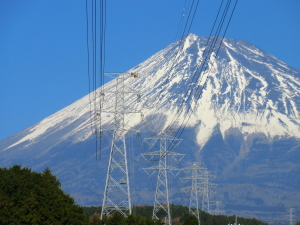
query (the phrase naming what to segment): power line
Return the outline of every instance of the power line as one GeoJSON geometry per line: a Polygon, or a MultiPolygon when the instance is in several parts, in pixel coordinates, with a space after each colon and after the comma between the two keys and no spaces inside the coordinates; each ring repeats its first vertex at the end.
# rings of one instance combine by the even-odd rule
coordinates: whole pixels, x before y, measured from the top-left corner
{"type": "MultiPolygon", "coordinates": [[[[105,36],[106,26],[106,2],[105,0],[101,0],[100,7],[100,61],[99,78],[100,76],[99,83],[99,89],[100,93],[99,100],[99,118],[98,116],[99,122],[99,128],[100,132],[103,132],[101,131],[102,125],[102,110],[104,102],[104,78],[105,58],[105,40],[106,34],[105,36]]],[[[99,148],[100,158],[101,160],[102,144],[102,139],[100,136],[99,141],[99,148]]],[[[101,133],[99,134],[101,137],[101,133]]]]}
{"type": "Polygon", "coordinates": [[[87,56],[87,60],[88,66],[87,70],[88,78],[88,84],[89,102],[90,112],[90,116],[91,130],[93,134],[94,132],[92,118],[91,100],[91,95],[90,97],[91,90],[90,73],[90,59],[89,42],[89,23],[88,4],[88,0],[86,0],[86,38],[87,56]]]}
{"type": "Polygon", "coordinates": [[[186,4],[188,0],[186,0],[184,6],[184,7],[182,11],[182,17],[181,15],[180,20],[177,30],[175,37],[175,42],[177,40],[177,36],[179,31],[180,31],[183,19],[184,19],[185,15],[184,13],[185,13],[186,4]]]}
{"type": "MultiPolygon", "coordinates": [[[[203,86],[198,86],[196,90],[196,93],[198,93],[197,97],[195,107],[194,105],[194,110],[198,105],[198,101],[200,97],[203,92],[203,90],[207,84],[208,78],[211,72],[211,67],[205,81],[203,86]],[[199,94],[198,91],[200,88],[200,92],[199,94]]],[[[219,52],[221,46],[223,42],[224,37],[228,28],[230,22],[238,0],[237,0],[234,6],[234,8],[232,12],[229,20],[227,24],[226,28],[219,45],[216,53],[215,58],[216,58],[219,52]]],[[[179,137],[180,137],[190,118],[191,114],[193,110],[191,112],[190,110],[189,116],[185,118],[188,118],[181,131],[179,137]]],[[[217,39],[216,40],[215,38],[214,45],[213,49],[214,49],[217,39]]],[[[208,65],[208,63],[206,63],[205,68],[206,69],[208,65]]],[[[203,70],[202,69],[200,73],[202,73],[203,70]]],[[[228,6],[227,9],[228,11],[228,6]]]]}
{"type": "MultiPolygon", "coordinates": [[[[202,61],[205,61],[207,58],[207,54],[204,53],[208,52],[206,50],[210,41],[211,36],[215,26],[217,20],[219,16],[220,11],[223,4],[223,0],[222,0],[216,17],[212,28],[208,39],[204,48],[204,50],[202,53],[202,61]]],[[[173,119],[170,124],[169,127],[171,127],[177,119],[181,113],[183,109],[183,107],[179,107],[177,111],[173,118],[173,119]]],[[[183,100],[187,98],[188,93],[190,93],[189,98],[191,95],[193,86],[189,86],[187,91],[185,92],[185,96],[184,96],[182,101],[180,105],[182,105],[186,104],[187,100],[183,100]]],[[[200,73],[197,73],[198,69],[199,71],[199,66],[197,66],[196,71],[193,76],[192,79],[191,84],[195,83],[194,79],[195,79],[197,74],[199,74],[198,78],[196,79],[199,79],[200,74],[201,76],[201,70],[200,73]]],[[[208,48],[211,49],[211,47],[208,48]]],[[[202,64],[203,66],[203,63],[202,64]]]]}
{"type": "MultiPolygon", "coordinates": [[[[202,71],[206,69],[207,68],[207,64],[214,49],[215,49],[218,38],[215,36],[212,41],[210,41],[211,35],[211,33],[206,44],[206,48],[203,52],[203,61],[198,68],[194,74],[192,80],[193,82],[196,78],[196,81],[198,81],[200,76],[196,77],[197,74],[201,75],[202,71]],[[208,44],[210,44],[209,48],[207,48],[208,44]]],[[[171,72],[177,65],[175,62],[182,47],[184,42],[183,40],[183,36],[182,37],[179,42],[176,53],[172,56],[173,61],[171,66],[167,73],[167,77],[162,85],[167,82],[169,81],[169,76],[171,72]]],[[[198,1],[195,7],[194,2],[195,1],[193,1],[190,8],[189,13],[188,19],[185,25],[184,29],[183,34],[184,35],[187,28],[188,26],[188,31],[190,29],[198,6],[198,1]],[[193,16],[192,14],[193,11],[193,16]]],[[[218,27],[215,35],[219,35],[225,19],[231,0],[226,2],[227,3],[218,27]]],[[[195,87],[191,88],[190,86],[188,91],[187,91],[185,95],[189,97],[180,104],[187,104],[188,100],[189,102],[191,98],[195,91],[195,87]]],[[[177,112],[173,118],[172,123],[169,125],[167,129],[169,129],[172,125],[178,118],[182,111],[182,108],[177,110],[177,112]]],[[[223,2],[222,0],[221,6],[219,8],[217,16],[214,22],[213,28],[211,31],[212,34],[214,28],[221,9],[223,2]]],[[[185,120],[181,123],[180,128],[185,127],[184,125],[185,120]]],[[[157,106],[158,102],[160,101],[156,101],[156,103],[153,107],[157,106]]],[[[175,136],[177,136],[180,129],[177,132],[175,136]]],[[[158,98],[160,98],[161,94],[160,93],[158,98]]],[[[228,28],[229,23],[226,27],[228,28]]],[[[198,87],[196,90],[200,89],[198,87]]],[[[187,111],[186,113],[188,115],[189,115],[187,111]]],[[[191,105],[188,107],[191,108],[191,105]]]]}
{"type": "MultiPolygon", "coordinates": [[[[189,100],[192,95],[196,96],[198,97],[194,98],[195,104],[193,108],[195,109],[198,105],[198,101],[207,83],[211,70],[211,67],[210,69],[203,86],[200,86],[201,80],[198,82],[199,78],[203,79],[203,75],[202,77],[200,76],[203,71],[205,71],[208,65],[208,60],[210,60],[211,56],[211,55],[214,51],[216,44],[217,40],[220,39],[216,36],[215,35],[212,42],[214,46],[210,45],[208,52],[206,55],[204,62],[200,63],[202,64],[200,71],[197,69],[194,75],[199,74],[199,75],[195,82],[199,84],[196,88],[196,90],[193,88],[188,97],[189,100]],[[199,91],[200,88],[200,93],[199,91]]],[[[190,104],[187,111],[183,121],[180,126],[176,133],[175,137],[180,137],[188,122],[190,118],[193,111],[194,110],[190,110],[191,108],[191,104],[190,104]]],[[[216,58],[222,44],[233,14],[237,4],[238,0],[236,0],[225,30],[222,37],[216,52],[215,57],[216,58]]],[[[228,0],[227,3],[218,27],[217,30],[217,34],[218,36],[220,32],[227,14],[230,4],[231,0],[228,0]]],[[[175,114],[174,118],[177,116],[177,119],[178,118],[180,114],[178,112],[177,114],[175,114]]],[[[167,127],[169,128],[173,125],[171,124],[167,127]]],[[[188,101],[185,101],[185,105],[186,103],[188,101]]],[[[172,120],[175,121],[174,119],[172,120]]]]}
{"type": "MultiPolygon", "coordinates": [[[[198,6],[199,0],[197,0],[197,2],[195,5],[195,0],[192,0],[192,1],[184,28],[183,33],[182,31],[181,38],[176,42],[179,42],[176,53],[170,56],[167,60],[169,60],[171,64],[170,68],[168,69],[166,73],[166,77],[161,86],[165,85],[169,82],[169,78],[172,73],[176,68],[178,64],[176,63],[177,61],[177,59],[183,47],[184,41],[186,38],[191,28],[194,18],[194,16],[197,10],[198,6]],[[193,15],[191,17],[191,15],[193,11],[193,15]],[[186,28],[189,27],[188,29],[186,28]]],[[[157,106],[161,97],[161,93],[163,90],[163,88],[161,88],[161,90],[157,97],[154,97],[157,99],[156,104],[151,106],[150,108],[153,108],[157,106]]]]}
{"type": "MultiPolygon", "coordinates": [[[[213,38],[213,41],[211,42],[210,41],[211,36],[210,35],[208,39],[206,45],[203,52],[202,53],[202,59],[203,59],[200,65],[200,66],[198,66],[193,76],[191,84],[192,83],[197,84],[204,67],[206,68],[207,64],[207,61],[210,57],[215,45],[216,35],[218,35],[218,33],[217,32],[213,38]],[[209,48],[207,48],[208,44],[208,43],[213,43],[211,44],[210,44],[209,48]],[[197,79],[194,81],[195,77],[197,79]],[[198,75],[198,76],[195,75],[199,74],[198,75]],[[213,49],[212,47],[213,45],[213,49]],[[200,69],[198,68],[200,67],[200,69]]],[[[182,98],[187,100],[183,100],[181,104],[186,104],[190,98],[193,94],[194,88],[194,84],[192,87],[191,85],[185,94],[185,96],[186,97],[182,98]]],[[[182,109],[178,109],[177,113],[178,117],[182,111],[182,109]]],[[[219,12],[218,13],[216,19],[218,18],[219,12]]],[[[214,26],[213,27],[211,33],[213,32],[214,26]]],[[[220,23],[219,25],[218,29],[220,27],[220,23]]],[[[221,4],[222,5],[223,1],[221,4]]],[[[175,115],[174,118],[176,117],[175,115]]],[[[224,13],[223,14],[224,16],[224,13]]],[[[214,24],[215,26],[215,23],[214,24]]]]}
{"type": "Polygon", "coordinates": [[[97,0],[86,0],[86,4],[85,8],[86,14],[86,22],[87,30],[86,28],[87,50],[88,66],[87,70],[88,76],[89,93],[90,113],[90,117],[92,133],[95,135],[96,158],[101,160],[102,138],[101,128],[102,126],[102,119],[101,115],[97,118],[98,111],[103,107],[103,98],[102,94],[104,89],[104,75],[103,75],[105,67],[105,49],[106,27],[106,0],[100,0],[98,5],[97,0]]]}
{"type": "MultiPolygon", "coordinates": [[[[178,45],[176,53],[173,55],[171,55],[169,59],[172,58],[171,65],[170,69],[167,72],[167,77],[163,83],[162,85],[166,84],[169,80],[169,77],[171,73],[171,71],[175,69],[177,65],[176,62],[179,53],[182,49],[184,41],[183,40],[187,37],[184,37],[186,33],[186,29],[187,31],[187,34],[191,28],[198,6],[199,0],[196,1],[198,2],[194,5],[195,0],[193,0],[191,6],[190,6],[188,15],[181,37],[179,41],[179,45],[178,45]],[[193,11],[193,15],[191,17],[191,15],[193,11]],[[189,28],[187,29],[188,25],[189,23],[189,28]]],[[[149,132],[150,134],[149,130],[154,130],[150,128],[149,127],[154,127],[150,120],[150,126],[149,126],[149,122],[146,121],[145,123],[148,134],[149,132]]],[[[177,38],[177,34],[180,29],[183,19],[183,15],[181,15],[181,17],[179,25],[177,31],[176,36],[177,38]]],[[[159,102],[159,99],[157,102],[156,104],[151,106],[151,108],[152,108],[156,107],[159,102]]],[[[188,0],[186,0],[184,5],[184,9],[185,8],[187,1],[188,0]]],[[[161,95],[159,93],[158,99],[160,98],[161,95]]],[[[145,78],[146,77],[142,78],[145,79],[145,78]]]]}

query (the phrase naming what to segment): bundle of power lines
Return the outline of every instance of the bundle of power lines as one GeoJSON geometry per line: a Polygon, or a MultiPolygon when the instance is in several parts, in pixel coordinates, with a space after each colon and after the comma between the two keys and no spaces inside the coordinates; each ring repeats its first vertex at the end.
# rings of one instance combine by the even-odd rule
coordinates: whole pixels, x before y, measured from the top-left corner
{"type": "Polygon", "coordinates": [[[86,25],[87,29],[86,31],[87,47],[88,75],[89,91],[90,113],[91,127],[92,131],[96,136],[96,158],[101,158],[102,139],[101,135],[102,135],[101,129],[102,125],[101,110],[102,112],[104,98],[103,97],[104,80],[105,58],[105,45],[106,17],[106,0],[86,0],[86,25]],[[98,149],[99,151],[100,154],[98,156],[98,149]]]}
{"type": "MultiPolygon", "coordinates": [[[[238,0],[222,0],[216,16],[210,33],[201,56],[202,60],[192,76],[192,80],[185,93],[182,101],[176,113],[170,123],[165,130],[177,130],[174,136],[174,140],[180,138],[190,119],[193,111],[198,107],[199,100],[206,85],[211,72],[212,66],[209,69],[209,64],[212,59],[217,57],[236,7],[238,0]],[[180,118],[184,118],[180,123],[179,127],[175,127],[175,124],[178,119],[184,112],[184,115],[180,118]],[[206,77],[203,76],[204,72],[209,70],[206,77]],[[192,101],[196,104],[187,104],[192,101]],[[185,112],[182,111],[187,108],[185,112]],[[199,84],[203,83],[203,85],[199,84]]],[[[165,79],[162,85],[168,85],[172,76],[179,65],[178,62],[179,57],[183,50],[184,44],[192,26],[199,4],[199,0],[186,0],[184,4],[184,9],[180,19],[175,38],[175,40],[180,37],[178,46],[175,54],[171,55],[168,60],[171,64],[171,65],[165,74],[165,79]]],[[[151,108],[155,107],[159,104],[162,97],[162,92],[166,89],[162,88],[156,97],[156,103],[151,108]]],[[[153,125],[147,121],[147,117],[146,116],[144,125],[146,125],[147,131],[149,134],[149,130],[153,130],[153,125]]],[[[172,150],[176,144],[168,146],[168,150],[172,150]]],[[[141,76],[142,79],[146,79],[146,76],[141,76]]]]}
{"type": "MultiPolygon", "coordinates": [[[[104,99],[100,96],[103,94],[104,82],[105,54],[106,6],[106,0],[86,0],[87,42],[89,91],[90,105],[91,127],[96,136],[96,153],[100,152],[101,158],[102,138],[106,143],[108,147],[110,145],[107,140],[103,137],[101,129],[102,125],[101,108],[102,110],[104,99]]],[[[174,140],[180,138],[190,119],[193,111],[197,108],[200,98],[210,76],[212,65],[209,69],[209,64],[213,57],[216,58],[218,54],[237,4],[239,0],[222,0],[215,18],[214,23],[202,53],[202,60],[192,76],[192,80],[186,91],[178,109],[170,123],[165,130],[174,130],[175,123],[184,112],[183,119],[177,127],[174,136],[174,140]],[[207,72],[207,76],[203,76],[204,72],[207,72]],[[193,101],[195,104],[188,104],[193,101]]],[[[178,59],[183,49],[184,44],[192,26],[198,9],[200,0],[185,0],[183,13],[180,15],[180,19],[175,38],[176,40],[179,36],[177,51],[167,60],[172,63],[170,67],[166,72],[164,81],[162,85],[168,85],[173,74],[178,66],[178,59]]],[[[147,121],[147,116],[142,123],[145,127],[148,134],[153,133],[153,125],[147,121]]],[[[163,88],[159,93],[157,95],[157,103],[151,107],[156,107],[159,103],[162,97],[163,88]]],[[[141,141],[141,146],[145,152],[147,150],[141,141]]],[[[168,146],[168,150],[171,150],[176,144],[168,146]]],[[[147,79],[142,74],[140,79],[147,79]]]]}
{"type": "MultiPolygon", "coordinates": [[[[176,126],[176,132],[174,136],[174,140],[179,139],[187,125],[190,118],[193,112],[198,106],[199,100],[206,85],[209,79],[208,79],[210,75],[212,66],[209,69],[209,64],[212,59],[213,55],[215,59],[218,54],[229,25],[236,7],[238,0],[228,0],[226,1],[222,0],[220,5],[212,28],[202,53],[202,60],[195,71],[192,77],[192,80],[185,93],[182,101],[178,109],[171,122],[165,130],[174,130],[175,123],[184,112],[183,118],[178,128],[176,126]],[[187,106],[187,111],[183,112],[184,107],[182,106],[187,106]],[[203,76],[204,72],[208,70],[207,76],[203,76]],[[187,104],[192,101],[196,104],[187,104]],[[203,83],[203,85],[199,84],[203,83]]],[[[188,14],[184,27],[185,28],[181,28],[182,24],[182,19],[177,30],[182,30],[181,36],[178,48],[176,53],[173,59],[171,59],[173,62],[171,68],[167,71],[165,83],[168,83],[171,76],[175,71],[176,67],[178,66],[177,61],[178,57],[182,51],[186,38],[188,35],[192,25],[198,7],[199,1],[192,0],[191,4],[184,3],[189,5],[188,14]]],[[[168,150],[172,150],[172,148],[177,145],[168,145],[168,150]]],[[[159,96],[158,99],[162,97],[159,96]]],[[[159,102],[157,100],[157,105],[159,102]]]]}

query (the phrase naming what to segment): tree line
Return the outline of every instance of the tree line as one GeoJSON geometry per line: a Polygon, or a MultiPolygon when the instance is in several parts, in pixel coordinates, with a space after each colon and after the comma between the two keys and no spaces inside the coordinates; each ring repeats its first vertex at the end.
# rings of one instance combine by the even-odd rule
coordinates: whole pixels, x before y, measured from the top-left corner
{"type": "MultiPolygon", "coordinates": [[[[172,225],[199,225],[196,217],[189,214],[189,208],[185,206],[179,205],[175,205],[171,204],[170,208],[172,219],[172,225]]],[[[223,224],[225,225],[230,224],[234,224],[235,220],[235,215],[230,216],[222,215],[212,215],[204,211],[199,210],[200,216],[200,221],[201,225],[219,225],[223,224]]],[[[89,216],[89,217],[96,222],[93,224],[107,224],[114,225],[119,223],[112,223],[110,220],[108,224],[105,219],[102,221],[96,219],[100,218],[101,206],[96,207],[94,206],[90,207],[83,207],[85,214],[89,216]]],[[[148,219],[152,217],[153,210],[153,206],[148,206],[134,206],[132,210],[132,216],[130,217],[148,219]]],[[[261,221],[254,218],[248,218],[238,217],[237,219],[239,224],[248,225],[267,225],[267,223],[261,221]]],[[[123,216],[117,213],[116,216],[118,220],[122,221],[121,225],[134,224],[143,224],[147,225],[153,223],[135,223],[127,222],[126,218],[120,219],[123,216]]],[[[165,216],[162,211],[157,213],[158,217],[161,219],[165,216]]],[[[112,218],[115,216],[113,214],[112,218]]]]}
{"type": "MultiPolygon", "coordinates": [[[[72,224],[119,225],[163,225],[164,223],[160,220],[156,220],[152,219],[153,206],[134,206],[132,210],[134,214],[124,217],[119,213],[115,213],[112,215],[106,216],[100,220],[101,206],[82,207],[76,203],[70,195],[65,193],[61,188],[61,184],[57,178],[52,174],[48,167],[41,173],[36,172],[26,167],[24,168],[20,165],[15,165],[9,168],[0,168],[0,224],[30,224],[34,225],[45,224],[72,224]]],[[[196,217],[189,214],[188,207],[180,205],[171,205],[172,225],[189,225],[198,224],[196,217]]],[[[201,225],[214,225],[234,223],[236,216],[212,215],[200,210],[201,225]]],[[[264,225],[268,224],[254,218],[250,219],[238,217],[238,223],[245,225],[264,225]]],[[[161,219],[164,217],[163,212],[157,214],[161,219]]]]}

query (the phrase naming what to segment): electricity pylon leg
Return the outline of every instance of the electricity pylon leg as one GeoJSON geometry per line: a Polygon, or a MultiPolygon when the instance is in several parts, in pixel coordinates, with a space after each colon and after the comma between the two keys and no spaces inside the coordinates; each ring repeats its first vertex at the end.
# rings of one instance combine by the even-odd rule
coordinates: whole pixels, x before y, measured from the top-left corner
{"type": "Polygon", "coordinates": [[[120,212],[124,216],[131,214],[131,203],[129,183],[128,170],[126,152],[126,148],[125,137],[119,136],[117,130],[113,136],[112,144],[110,154],[109,164],[107,174],[106,183],[103,201],[102,207],[101,220],[104,214],[108,215],[116,211],[120,212]]]}
{"type": "Polygon", "coordinates": [[[189,209],[189,213],[193,214],[197,218],[198,222],[198,225],[200,225],[199,207],[198,206],[198,194],[199,190],[198,183],[198,171],[199,169],[196,164],[193,164],[192,173],[192,185],[190,201],[189,209]]]}
{"type": "Polygon", "coordinates": [[[171,224],[171,220],[169,202],[168,184],[167,169],[167,157],[165,153],[166,153],[166,140],[162,139],[161,138],[160,146],[161,146],[160,150],[160,154],[158,170],[158,175],[156,189],[155,199],[154,203],[153,216],[154,219],[159,219],[157,215],[160,209],[162,209],[166,214],[166,215],[163,220],[167,225],[171,224]]]}

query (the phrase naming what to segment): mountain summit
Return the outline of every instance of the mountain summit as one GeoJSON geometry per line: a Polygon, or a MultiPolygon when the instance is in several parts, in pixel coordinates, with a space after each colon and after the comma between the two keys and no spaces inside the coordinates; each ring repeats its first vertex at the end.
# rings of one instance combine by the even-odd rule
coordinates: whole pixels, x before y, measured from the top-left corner
{"type": "MultiPolygon", "coordinates": [[[[224,39],[220,50],[209,55],[210,61],[200,75],[199,70],[203,64],[207,49],[207,43],[211,39],[189,34],[188,36],[171,44],[145,61],[129,71],[140,74],[136,80],[129,76],[125,80],[126,85],[130,86],[141,94],[141,102],[132,94],[127,95],[126,106],[136,106],[143,111],[142,115],[127,115],[126,120],[128,125],[141,131],[142,137],[150,137],[166,127],[175,130],[180,129],[180,125],[185,119],[185,128],[181,136],[183,141],[177,148],[178,152],[187,154],[181,163],[184,168],[184,161],[198,160],[203,162],[207,168],[217,175],[216,195],[226,206],[227,213],[237,213],[244,216],[279,220],[284,218],[286,207],[293,207],[300,212],[299,195],[300,179],[298,175],[300,171],[300,117],[299,113],[300,103],[300,72],[246,41],[224,39]]],[[[101,205],[104,186],[110,137],[109,131],[105,136],[103,153],[101,161],[95,159],[95,137],[91,128],[90,103],[88,95],[34,125],[0,142],[1,166],[9,166],[16,163],[31,167],[35,170],[41,171],[48,165],[61,181],[63,189],[72,195],[80,205],[101,205]]],[[[133,204],[154,204],[154,184],[150,184],[147,175],[142,170],[146,163],[155,164],[155,162],[147,162],[139,155],[145,151],[134,138],[132,134],[128,134],[128,151],[131,179],[133,204]]],[[[180,182],[174,181],[172,188],[173,198],[172,203],[188,202],[188,197],[180,193],[180,182]]],[[[104,127],[109,125],[113,119],[110,114],[103,113],[102,118],[104,127]]],[[[106,108],[113,104],[113,95],[106,94],[104,100],[106,108]]],[[[114,88],[115,80],[104,85],[104,92],[114,88]]],[[[96,104],[99,98],[91,103],[96,104]]]]}

